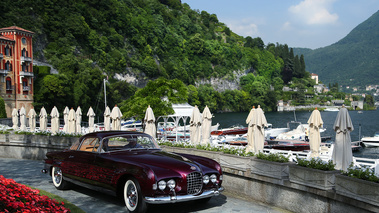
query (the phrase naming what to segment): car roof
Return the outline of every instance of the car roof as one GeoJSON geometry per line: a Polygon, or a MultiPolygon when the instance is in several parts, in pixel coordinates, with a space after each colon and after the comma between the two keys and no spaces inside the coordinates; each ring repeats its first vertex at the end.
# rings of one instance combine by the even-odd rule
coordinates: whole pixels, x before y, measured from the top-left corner
{"type": "Polygon", "coordinates": [[[136,135],[151,136],[145,133],[133,131],[97,131],[99,132],[94,132],[84,135],[80,138],[80,142],[83,138],[92,137],[96,137],[101,139],[107,137],[118,135],[136,135]]]}

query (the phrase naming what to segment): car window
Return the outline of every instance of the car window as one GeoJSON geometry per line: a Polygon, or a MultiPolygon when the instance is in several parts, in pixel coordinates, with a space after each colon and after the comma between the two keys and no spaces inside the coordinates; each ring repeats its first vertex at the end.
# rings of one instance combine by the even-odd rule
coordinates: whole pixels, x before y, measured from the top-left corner
{"type": "Polygon", "coordinates": [[[79,149],[81,151],[93,152],[97,152],[99,145],[99,139],[97,138],[89,137],[91,138],[86,138],[83,140],[79,149]]]}
{"type": "Polygon", "coordinates": [[[142,149],[159,148],[159,147],[154,140],[149,136],[133,134],[127,134],[129,135],[116,136],[104,138],[102,144],[102,152],[106,152],[110,151],[110,152],[119,150],[136,149],[142,149]]]}
{"type": "Polygon", "coordinates": [[[78,139],[70,148],[70,150],[77,150],[79,146],[80,142],[78,139]]]}

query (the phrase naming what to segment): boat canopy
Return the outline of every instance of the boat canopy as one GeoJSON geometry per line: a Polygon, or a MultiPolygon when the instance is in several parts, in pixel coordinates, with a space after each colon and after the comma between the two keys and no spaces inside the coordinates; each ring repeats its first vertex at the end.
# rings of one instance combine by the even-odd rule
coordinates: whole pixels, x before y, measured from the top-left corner
{"type": "Polygon", "coordinates": [[[159,116],[157,120],[158,120],[161,118],[163,119],[165,124],[164,126],[166,127],[166,123],[171,120],[174,121],[176,129],[176,143],[178,140],[178,133],[177,128],[178,130],[180,120],[182,120],[184,127],[184,129],[188,118],[190,118],[192,114],[194,107],[187,103],[182,103],[184,104],[172,104],[172,107],[175,113],[171,115],[163,116],[159,116]]]}

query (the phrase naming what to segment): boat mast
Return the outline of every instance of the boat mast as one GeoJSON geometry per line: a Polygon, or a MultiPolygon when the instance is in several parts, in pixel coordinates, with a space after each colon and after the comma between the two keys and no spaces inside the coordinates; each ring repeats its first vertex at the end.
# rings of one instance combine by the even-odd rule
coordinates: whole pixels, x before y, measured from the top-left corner
{"type": "Polygon", "coordinates": [[[103,80],[104,84],[104,93],[105,107],[104,109],[106,109],[107,105],[106,91],[106,84],[107,80],[105,79],[103,80]]]}

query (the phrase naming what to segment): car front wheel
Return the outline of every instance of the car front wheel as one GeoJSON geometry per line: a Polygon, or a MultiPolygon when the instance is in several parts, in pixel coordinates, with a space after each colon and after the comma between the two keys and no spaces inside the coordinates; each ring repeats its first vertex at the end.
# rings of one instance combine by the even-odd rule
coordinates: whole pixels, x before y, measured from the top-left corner
{"type": "Polygon", "coordinates": [[[127,208],[129,212],[134,213],[139,213],[146,212],[147,208],[147,206],[144,200],[143,199],[140,186],[137,180],[133,178],[127,180],[124,186],[124,192],[123,194],[125,203],[127,208]]]}
{"type": "Polygon", "coordinates": [[[62,189],[66,189],[68,184],[63,178],[63,174],[60,168],[58,167],[53,167],[51,172],[52,178],[53,183],[56,188],[62,190],[62,189]]]}

